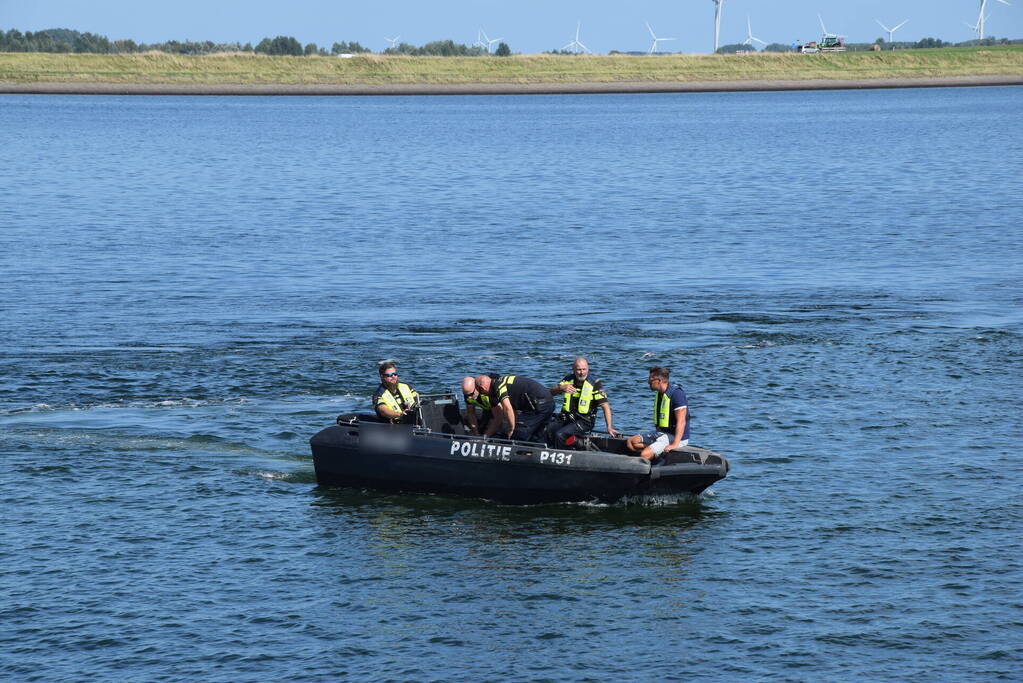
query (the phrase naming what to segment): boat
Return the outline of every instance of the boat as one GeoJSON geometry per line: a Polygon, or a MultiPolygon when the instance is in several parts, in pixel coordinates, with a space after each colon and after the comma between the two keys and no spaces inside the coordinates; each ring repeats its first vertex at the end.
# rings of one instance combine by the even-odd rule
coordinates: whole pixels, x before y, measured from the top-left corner
{"type": "Polygon", "coordinates": [[[579,438],[571,449],[558,449],[539,443],[469,435],[455,394],[421,395],[408,424],[384,423],[372,414],[349,414],[338,416],[336,424],[323,429],[310,439],[317,482],[323,486],[344,486],[389,491],[429,493],[486,499],[507,504],[535,504],[591,501],[608,503],[637,498],[698,494],[726,476],[731,466],[724,456],[696,446],[686,446],[664,453],[655,464],[628,452],[625,438],[593,433],[579,438]]]}

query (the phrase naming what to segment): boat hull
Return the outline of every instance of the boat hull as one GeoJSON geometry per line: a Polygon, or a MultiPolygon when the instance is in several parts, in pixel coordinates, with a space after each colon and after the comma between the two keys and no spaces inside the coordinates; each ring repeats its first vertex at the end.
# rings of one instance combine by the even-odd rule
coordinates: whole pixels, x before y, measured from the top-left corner
{"type": "Polygon", "coordinates": [[[493,440],[383,424],[364,423],[333,426],[323,430],[310,439],[318,484],[383,490],[437,493],[487,499],[510,504],[528,504],[589,501],[613,502],[633,496],[674,494],[698,494],[727,474],[729,462],[722,456],[692,446],[667,454],[664,464],[652,466],[644,459],[607,452],[559,450],[533,443],[493,440]]]}

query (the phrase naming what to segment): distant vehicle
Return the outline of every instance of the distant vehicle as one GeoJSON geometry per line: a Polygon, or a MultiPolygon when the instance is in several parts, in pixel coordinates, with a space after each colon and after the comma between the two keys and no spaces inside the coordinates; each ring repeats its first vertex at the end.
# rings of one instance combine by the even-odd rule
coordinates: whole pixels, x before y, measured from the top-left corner
{"type": "Polygon", "coordinates": [[[843,36],[827,35],[818,43],[818,50],[822,52],[841,52],[846,50],[843,36]]]}
{"type": "Polygon", "coordinates": [[[819,41],[811,41],[803,45],[796,45],[796,51],[802,53],[835,52],[842,52],[846,51],[844,36],[832,35],[826,35],[819,41]]]}

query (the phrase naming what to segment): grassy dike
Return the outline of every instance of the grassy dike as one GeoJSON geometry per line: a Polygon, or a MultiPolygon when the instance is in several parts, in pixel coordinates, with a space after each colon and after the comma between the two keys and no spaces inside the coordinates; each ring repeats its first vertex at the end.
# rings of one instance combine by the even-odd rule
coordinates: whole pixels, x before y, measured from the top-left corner
{"type": "Polygon", "coordinates": [[[990,47],[816,54],[680,55],[639,56],[613,55],[556,56],[550,55],[521,55],[504,58],[455,58],[364,55],[349,59],[326,57],[273,57],[249,54],[186,56],[157,53],[118,55],[24,53],[0,53],[0,91],[47,91],[46,84],[93,87],[114,86],[173,86],[202,88],[265,86],[296,90],[306,86],[335,88],[417,86],[562,86],[589,84],[626,84],[639,85],[705,83],[823,82],[832,81],[871,81],[893,79],[953,79],[973,77],[1023,77],[1023,46],[990,47]]]}

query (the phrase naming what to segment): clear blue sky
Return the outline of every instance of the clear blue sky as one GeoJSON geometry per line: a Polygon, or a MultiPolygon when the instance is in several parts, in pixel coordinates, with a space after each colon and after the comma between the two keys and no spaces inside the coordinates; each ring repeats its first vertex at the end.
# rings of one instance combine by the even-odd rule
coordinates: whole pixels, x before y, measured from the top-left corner
{"type": "MultiPolygon", "coordinates": [[[[713,4],[711,0],[635,0],[631,2],[596,0],[525,0],[498,2],[494,0],[452,0],[436,2],[401,0],[378,2],[335,0],[0,0],[0,28],[27,30],[69,28],[144,42],[160,42],[172,39],[254,43],[267,36],[288,35],[329,48],[334,41],[357,41],[377,52],[389,45],[383,37],[400,35],[402,41],[417,44],[448,38],[467,44],[475,40],[477,28],[483,27],[492,38],[503,37],[516,52],[530,53],[559,48],[573,39],[577,20],[582,22],[581,40],[594,52],[646,50],[651,43],[644,22],[648,21],[658,35],[677,39],[660,45],[663,51],[711,52],[713,37],[713,4]]],[[[746,38],[746,15],[750,15],[754,35],[768,42],[806,41],[820,37],[819,12],[830,32],[845,34],[851,42],[870,42],[884,34],[874,18],[890,26],[909,20],[895,35],[896,40],[917,40],[927,36],[957,43],[974,37],[964,23],[976,20],[980,0],[725,0],[721,32],[721,44],[740,42],[746,38]]],[[[1012,7],[989,0],[987,36],[1023,38],[1023,0],[1010,0],[1012,7]]]]}

